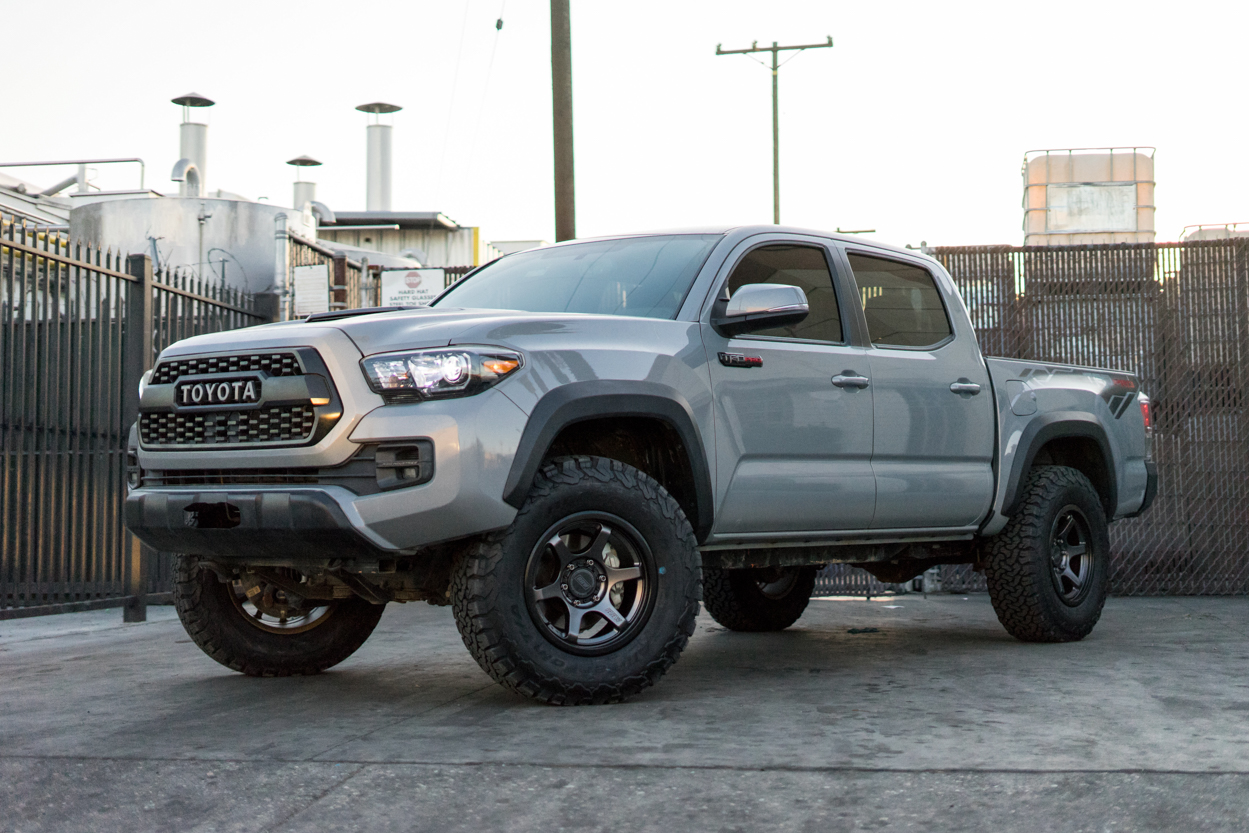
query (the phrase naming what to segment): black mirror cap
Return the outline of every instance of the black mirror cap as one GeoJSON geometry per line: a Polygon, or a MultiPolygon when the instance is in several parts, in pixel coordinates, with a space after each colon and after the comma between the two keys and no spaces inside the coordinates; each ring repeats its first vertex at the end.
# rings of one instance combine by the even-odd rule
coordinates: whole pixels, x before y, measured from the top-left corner
{"type": "Polygon", "coordinates": [[[723,337],[729,338],[776,327],[788,326],[799,323],[809,316],[809,308],[790,308],[748,314],[743,316],[725,317],[713,317],[711,323],[712,328],[723,337]]]}

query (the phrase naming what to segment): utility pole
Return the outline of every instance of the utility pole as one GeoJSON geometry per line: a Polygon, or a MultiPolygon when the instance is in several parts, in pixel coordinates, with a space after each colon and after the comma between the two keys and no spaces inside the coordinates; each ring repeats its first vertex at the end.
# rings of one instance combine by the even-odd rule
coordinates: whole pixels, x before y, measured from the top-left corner
{"type": "Polygon", "coordinates": [[[779,152],[778,71],[781,65],[779,61],[779,53],[785,51],[801,51],[812,48],[828,48],[833,46],[833,38],[829,35],[826,43],[785,46],[780,46],[774,41],[770,47],[758,47],[756,40],[749,49],[723,50],[718,43],[715,55],[746,54],[764,52],[772,52],[771,72],[772,76],[772,109],[773,143],[774,224],[780,224],[779,152]]]}
{"type": "Polygon", "coordinates": [[[555,237],[556,242],[573,239],[575,235],[575,203],[573,137],[570,10],[570,0],[551,0],[551,51],[553,110],[555,218],[556,222],[555,237]]]}

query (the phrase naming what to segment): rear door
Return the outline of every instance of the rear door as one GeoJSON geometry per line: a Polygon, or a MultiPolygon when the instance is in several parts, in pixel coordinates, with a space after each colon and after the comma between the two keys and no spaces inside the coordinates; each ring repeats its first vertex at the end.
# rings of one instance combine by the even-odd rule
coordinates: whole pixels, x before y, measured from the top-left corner
{"type": "Polygon", "coordinates": [[[988,511],[993,495],[993,460],[996,440],[993,398],[988,373],[971,326],[962,309],[948,310],[946,301],[960,303],[945,276],[934,272],[925,261],[870,249],[847,247],[844,253],[865,318],[870,342],[869,361],[874,402],[874,446],[872,463],[878,497],[872,527],[882,529],[969,527],[978,523],[988,511]]]}
{"type": "Polygon", "coordinates": [[[875,506],[875,482],[871,467],[872,435],[872,390],[868,385],[867,350],[848,344],[841,311],[848,303],[853,311],[855,300],[833,284],[834,253],[820,240],[788,236],[782,240],[743,245],[729,260],[714,297],[749,283],[774,283],[800,286],[807,296],[811,314],[800,324],[726,339],[704,322],[703,331],[711,371],[716,417],[717,493],[721,496],[714,531],[717,536],[868,528],[875,506]]]}

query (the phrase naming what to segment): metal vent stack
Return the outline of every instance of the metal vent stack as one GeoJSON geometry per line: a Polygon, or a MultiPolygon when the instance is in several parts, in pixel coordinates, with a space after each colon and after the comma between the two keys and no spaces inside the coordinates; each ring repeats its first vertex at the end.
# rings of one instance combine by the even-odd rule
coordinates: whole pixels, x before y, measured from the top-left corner
{"type": "Polygon", "coordinates": [[[402,110],[401,106],[380,102],[374,102],[357,106],[357,110],[368,114],[372,117],[367,127],[366,211],[391,211],[392,157],[391,124],[381,123],[381,116],[402,110]]]}

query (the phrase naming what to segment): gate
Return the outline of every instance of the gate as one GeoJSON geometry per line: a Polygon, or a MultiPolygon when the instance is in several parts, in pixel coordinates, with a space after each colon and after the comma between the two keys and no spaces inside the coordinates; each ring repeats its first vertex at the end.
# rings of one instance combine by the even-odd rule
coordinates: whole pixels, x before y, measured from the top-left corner
{"type": "Polygon", "coordinates": [[[162,349],[181,338],[266,322],[249,295],[228,288],[209,286],[187,274],[167,270],[155,273],[147,255],[124,257],[87,246],[70,246],[63,236],[39,231],[7,216],[0,216],[0,467],[0,616],[124,605],[129,598],[139,616],[147,595],[171,589],[168,558],[144,551],[122,525],[128,431],[137,416],[139,378],[162,349]]]}

